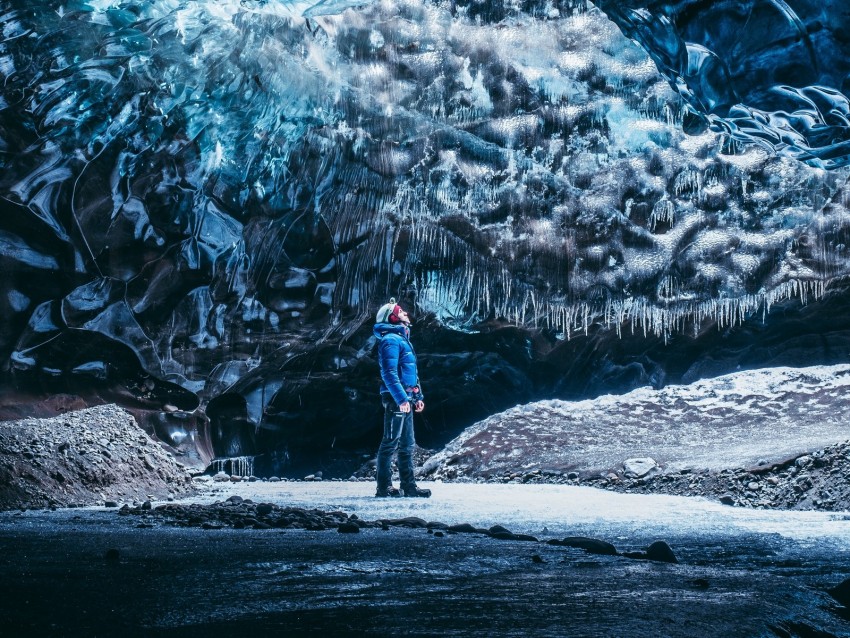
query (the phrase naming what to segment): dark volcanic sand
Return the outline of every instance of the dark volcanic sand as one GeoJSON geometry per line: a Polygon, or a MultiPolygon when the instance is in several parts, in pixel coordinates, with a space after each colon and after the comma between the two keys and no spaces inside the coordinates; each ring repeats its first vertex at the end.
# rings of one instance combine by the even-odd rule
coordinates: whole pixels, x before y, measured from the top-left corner
{"type": "MultiPolygon", "coordinates": [[[[662,637],[849,636],[850,624],[832,610],[840,606],[822,590],[841,581],[850,568],[850,557],[828,544],[805,546],[772,534],[716,536],[709,533],[672,540],[680,565],[601,555],[539,542],[502,541],[476,534],[430,534],[424,529],[365,529],[353,535],[334,531],[173,528],[155,517],[119,516],[113,511],[61,511],[0,514],[0,612],[5,636],[24,636],[415,635],[429,636],[534,635],[583,637],[642,636],[662,637]],[[141,519],[154,527],[136,528],[141,519]]],[[[636,530],[628,539],[615,540],[619,549],[637,548],[653,540],[636,530]]]]}

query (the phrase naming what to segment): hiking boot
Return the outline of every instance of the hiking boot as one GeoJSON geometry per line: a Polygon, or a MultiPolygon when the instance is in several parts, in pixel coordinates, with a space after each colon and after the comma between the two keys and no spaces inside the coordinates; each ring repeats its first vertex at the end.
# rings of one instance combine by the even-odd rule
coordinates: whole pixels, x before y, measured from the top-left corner
{"type": "Polygon", "coordinates": [[[378,488],[376,492],[375,496],[380,498],[395,497],[400,497],[401,493],[400,490],[391,486],[386,488],[378,488]]]}
{"type": "Polygon", "coordinates": [[[413,486],[402,487],[403,495],[406,497],[412,497],[429,498],[431,495],[431,490],[427,489],[423,489],[416,486],[417,485],[411,485],[413,486]]]}

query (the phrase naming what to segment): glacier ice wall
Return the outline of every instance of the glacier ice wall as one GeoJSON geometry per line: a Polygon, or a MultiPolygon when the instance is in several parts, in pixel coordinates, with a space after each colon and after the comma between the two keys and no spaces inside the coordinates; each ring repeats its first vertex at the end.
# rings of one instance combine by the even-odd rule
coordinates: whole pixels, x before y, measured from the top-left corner
{"type": "Polygon", "coordinates": [[[600,0],[595,3],[630,37],[641,43],[657,65],[697,115],[691,126],[713,124],[739,139],[757,142],[817,166],[834,167],[849,164],[850,154],[850,47],[846,35],[850,20],[844,0],[744,0],[737,2],[714,2],[703,0],[684,0],[669,2],[634,0],[600,0]]]}
{"type": "Polygon", "coordinates": [[[0,355],[16,380],[46,389],[119,380],[134,400],[171,405],[158,424],[167,439],[186,435],[177,420],[200,404],[208,408],[217,456],[232,456],[271,445],[284,431],[291,441],[337,437],[339,416],[374,394],[374,365],[365,336],[376,306],[393,294],[410,305],[423,326],[435,326],[433,376],[449,382],[487,368],[496,395],[523,375],[496,360],[440,354],[449,338],[443,328],[473,336],[483,325],[513,323],[568,339],[600,327],[663,338],[713,325],[728,327],[791,297],[808,301],[848,275],[848,170],[824,170],[740,141],[734,134],[694,130],[692,111],[656,67],[658,59],[627,39],[599,10],[583,2],[287,2],[266,0],[45,1],[37,5],[7,0],[0,4],[0,246],[0,355]]]}

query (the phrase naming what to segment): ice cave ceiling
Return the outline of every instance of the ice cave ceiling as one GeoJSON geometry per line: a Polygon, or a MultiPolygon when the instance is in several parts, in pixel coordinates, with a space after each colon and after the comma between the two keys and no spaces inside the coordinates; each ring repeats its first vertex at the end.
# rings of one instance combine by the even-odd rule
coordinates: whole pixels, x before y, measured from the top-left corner
{"type": "MultiPolygon", "coordinates": [[[[178,422],[200,405],[211,416],[216,455],[237,454],[270,441],[310,439],[318,429],[335,440],[338,415],[375,393],[367,330],[376,307],[393,294],[413,308],[433,379],[452,384],[482,378],[490,397],[480,405],[473,390],[447,413],[458,423],[540,393],[537,340],[548,334],[546,353],[590,333],[639,335],[654,343],[743,323],[787,300],[810,301],[839,288],[850,272],[850,173],[848,12],[838,0],[706,2],[461,1],[295,2],[268,0],[39,1],[0,1],[0,263],[0,359],[13,382],[48,390],[118,380],[134,400],[174,405],[156,419],[159,435],[177,445],[187,428],[178,422]]],[[[663,382],[665,365],[646,364],[645,345],[613,364],[610,353],[582,354],[573,348],[548,370],[560,378],[591,360],[629,385],[663,382]]],[[[599,392],[604,385],[574,387],[555,377],[545,391],[599,392]]]]}

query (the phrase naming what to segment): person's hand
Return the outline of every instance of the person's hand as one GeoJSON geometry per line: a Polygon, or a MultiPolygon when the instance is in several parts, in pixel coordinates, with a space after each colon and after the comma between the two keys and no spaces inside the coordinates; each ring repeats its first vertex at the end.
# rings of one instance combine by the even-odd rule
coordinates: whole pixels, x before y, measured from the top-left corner
{"type": "Polygon", "coordinates": [[[409,401],[405,401],[398,406],[399,407],[399,411],[403,413],[409,413],[411,409],[411,406],[409,401]]]}
{"type": "Polygon", "coordinates": [[[415,410],[417,413],[423,411],[425,406],[423,401],[420,400],[415,403],[415,410]]]}

